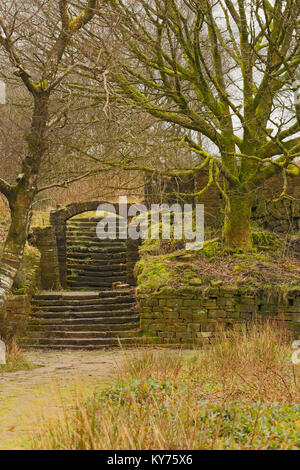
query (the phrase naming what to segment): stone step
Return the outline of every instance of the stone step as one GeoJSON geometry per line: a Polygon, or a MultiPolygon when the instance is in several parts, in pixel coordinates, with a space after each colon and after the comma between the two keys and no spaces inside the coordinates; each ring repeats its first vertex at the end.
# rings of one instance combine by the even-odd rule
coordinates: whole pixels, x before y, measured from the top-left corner
{"type": "MultiPolygon", "coordinates": [[[[75,237],[87,237],[93,239],[97,238],[98,239],[96,232],[97,231],[93,229],[93,230],[88,231],[85,229],[81,230],[83,229],[77,228],[79,229],[67,229],[66,233],[67,239],[71,238],[72,239],[75,237]]],[[[114,241],[112,240],[111,240],[112,242],[114,241]]]]}
{"type": "MultiPolygon", "coordinates": [[[[67,280],[68,285],[70,289],[74,288],[75,289],[78,285],[78,289],[89,290],[93,289],[106,290],[104,289],[109,290],[111,289],[114,282],[121,282],[120,280],[115,278],[115,281],[107,281],[103,280],[93,281],[86,281],[81,279],[79,280],[75,280],[72,278],[67,280]]],[[[122,282],[126,280],[124,277],[122,282]]]]}
{"type": "Polygon", "coordinates": [[[55,337],[47,338],[24,338],[22,341],[22,345],[29,347],[43,346],[47,346],[51,348],[57,347],[58,348],[62,347],[67,348],[71,346],[80,347],[86,349],[86,347],[104,347],[119,346],[125,344],[129,344],[133,345],[142,342],[143,338],[136,336],[138,337],[118,338],[59,338],[55,337]]]}
{"type": "MultiPolygon", "coordinates": [[[[79,281],[75,281],[71,279],[71,280],[68,281],[68,288],[72,290],[83,290],[87,291],[89,290],[93,290],[106,291],[104,290],[110,291],[112,288],[113,282],[106,282],[102,281],[94,282],[79,281]]],[[[119,282],[121,281],[117,281],[115,282],[119,282]]]]}
{"type": "Polygon", "coordinates": [[[128,325],[130,326],[134,324],[139,323],[139,315],[135,314],[125,315],[126,314],[118,316],[105,316],[81,318],[80,316],[77,318],[67,318],[64,316],[45,318],[36,318],[35,316],[31,316],[29,320],[29,324],[32,329],[40,327],[51,327],[57,325],[62,329],[63,326],[73,328],[84,327],[85,325],[92,326],[96,328],[98,326],[105,329],[104,327],[106,324],[108,328],[113,328],[115,324],[120,330],[122,324],[124,327],[128,325]]]}
{"type": "Polygon", "coordinates": [[[93,271],[97,270],[97,272],[111,272],[111,271],[115,272],[126,271],[126,264],[122,263],[118,264],[94,264],[96,263],[91,264],[77,263],[68,261],[67,266],[68,270],[72,269],[73,270],[93,271]]]}
{"type": "Polygon", "coordinates": [[[67,275],[67,279],[74,281],[95,282],[122,282],[126,280],[126,272],[118,272],[114,273],[110,276],[109,277],[106,273],[100,272],[93,273],[87,272],[78,273],[77,271],[67,275]]]}
{"type": "MultiPolygon", "coordinates": [[[[90,237],[93,236],[97,236],[96,229],[97,229],[97,225],[95,223],[95,225],[88,227],[83,226],[79,225],[77,226],[67,227],[66,232],[67,236],[72,235],[81,235],[90,237]]],[[[110,240],[112,241],[116,240],[117,241],[126,242],[126,240],[124,239],[119,239],[119,234],[120,228],[124,229],[125,225],[119,225],[117,226],[116,227],[116,231],[115,229],[111,230],[110,227],[105,227],[107,232],[112,235],[110,240]]]]}
{"type": "Polygon", "coordinates": [[[120,226],[124,226],[128,225],[128,222],[124,219],[116,219],[108,217],[107,218],[103,218],[95,220],[88,220],[88,219],[81,221],[78,220],[67,223],[67,228],[87,227],[87,228],[96,226],[101,222],[102,222],[107,226],[108,224],[112,227],[115,223],[116,227],[120,226]]]}
{"type": "Polygon", "coordinates": [[[104,247],[99,245],[91,246],[84,245],[84,246],[79,242],[77,243],[68,244],[66,250],[67,254],[74,255],[74,253],[83,253],[90,256],[94,257],[95,254],[104,255],[117,254],[120,256],[126,256],[126,250],[122,247],[104,247]]]}
{"type": "Polygon", "coordinates": [[[89,286],[95,286],[99,288],[100,290],[101,286],[106,287],[111,287],[114,282],[124,282],[126,281],[126,277],[125,275],[123,276],[114,276],[105,278],[103,277],[99,277],[93,276],[95,277],[83,276],[67,276],[67,283],[71,286],[76,286],[76,284],[78,284],[82,287],[89,286]]]}
{"type": "Polygon", "coordinates": [[[74,235],[67,235],[67,245],[73,245],[77,243],[82,245],[83,244],[87,246],[94,245],[100,245],[104,247],[115,247],[117,246],[126,249],[126,245],[123,241],[115,239],[100,239],[96,236],[84,236],[80,234],[76,234],[74,235]]]}
{"type": "Polygon", "coordinates": [[[135,297],[128,295],[123,296],[105,297],[101,297],[90,299],[70,299],[66,298],[59,300],[54,301],[50,299],[36,299],[32,300],[32,305],[36,308],[50,306],[63,306],[67,307],[72,306],[77,307],[75,306],[96,305],[103,305],[110,304],[108,305],[125,304],[131,304],[135,302],[135,297]]]}
{"type": "Polygon", "coordinates": [[[112,331],[97,331],[91,330],[77,331],[55,330],[48,331],[44,330],[36,331],[30,331],[28,334],[28,338],[67,338],[84,339],[88,338],[103,339],[112,339],[119,338],[123,340],[125,338],[138,336],[140,334],[140,330],[136,328],[126,331],[121,330],[121,331],[116,330],[112,331]]]}
{"type": "Polygon", "coordinates": [[[77,244],[73,243],[69,243],[66,247],[66,252],[68,256],[68,253],[72,254],[74,252],[85,253],[92,256],[94,254],[104,254],[117,253],[121,255],[126,255],[126,250],[121,247],[103,247],[100,243],[96,243],[93,245],[81,244],[80,242],[77,244]]]}
{"type": "MultiPolygon", "coordinates": [[[[139,316],[135,308],[134,290],[126,284],[115,289],[111,289],[112,282],[123,282],[127,279],[120,269],[115,272],[111,270],[95,271],[95,266],[85,272],[81,264],[80,266],[81,273],[76,274],[81,278],[80,287],[87,289],[91,279],[96,279],[95,288],[100,290],[82,291],[40,291],[32,300],[33,313],[29,317],[27,336],[21,343],[25,348],[56,349],[100,349],[120,346],[124,347],[141,343],[140,323],[139,316]]],[[[75,282],[71,278],[70,283],[75,282]]]]}
{"type": "Polygon", "coordinates": [[[88,271],[81,269],[76,269],[72,268],[74,269],[67,269],[67,275],[69,279],[77,278],[80,279],[84,279],[88,278],[89,280],[93,280],[93,281],[98,279],[109,280],[116,277],[120,277],[124,278],[127,275],[125,270],[121,271],[100,271],[96,270],[92,271],[88,271]]]}
{"type": "Polygon", "coordinates": [[[107,220],[118,220],[123,221],[127,219],[116,217],[117,216],[107,214],[107,215],[98,216],[90,217],[77,217],[79,218],[74,217],[68,220],[70,221],[66,222],[69,224],[76,223],[87,223],[85,222],[93,223],[97,223],[103,219],[104,218],[107,220]]]}
{"type": "Polygon", "coordinates": [[[109,297],[116,298],[131,295],[133,294],[133,290],[129,288],[125,290],[108,290],[86,291],[88,292],[80,291],[39,291],[39,293],[34,296],[34,300],[84,300],[101,299],[109,297]]]}
{"type": "Polygon", "coordinates": [[[109,318],[103,320],[107,320],[107,322],[102,321],[98,319],[94,319],[94,322],[86,320],[83,324],[81,319],[79,320],[69,319],[65,321],[61,321],[58,319],[54,324],[53,320],[46,322],[46,320],[38,322],[36,321],[29,321],[28,325],[29,331],[53,331],[57,330],[62,331],[86,331],[84,330],[93,331],[126,331],[140,328],[139,327],[139,320],[137,319],[132,320],[132,317],[123,317],[123,319],[127,319],[127,321],[120,321],[113,323],[109,323],[109,318]]]}
{"type": "MultiPolygon", "coordinates": [[[[120,348],[120,343],[108,345],[84,345],[86,346],[78,345],[59,345],[61,346],[53,345],[49,345],[33,344],[28,341],[27,343],[21,342],[21,346],[25,349],[29,350],[33,350],[50,351],[54,350],[63,351],[61,350],[70,351],[86,351],[105,350],[109,350],[114,348],[120,348]]],[[[125,344],[121,343],[122,350],[126,349],[130,349],[134,348],[135,349],[140,346],[145,347],[146,343],[144,338],[138,338],[137,336],[136,341],[133,346],[132,343],[125,344]]]]}
{"type": "Polygon", "coordinates": [[[86,277],[92,278],[96,278],[101,282],[102,280],[106,282],[108,278],[109,279],[118,277],[122,277],[122,280],[126,278],[127,274],[125,270],[115,271],[100,271],[96,270],[94,271],[79,269],[71,268],[73,269],[67,269],[67,275],[68,279],[74,280],[76,278],[82,279],[82,280],[86,279],[86,277]]]}
{"type": "Polygon", "coordinates": [[[80,244],[85,246],[94,245],[96,244],[100,246],[107,247],[112,247],[119,246],[125,249],[126,249],[126,245],[123,241],[117,240],[113,240],[99,239],[96,234],[88,236],[77,233],[79,234],[69,235],[67,235],[66,242],[67,246],[70,245],[74,244],[75,242],[79,242],[80,244]]]}
{"type": "MultiPolygon", "coordinates": [[[[108,220],[106,220],[105,223],[101,228],[104,228],[105,231],[113,234],[117,234],[121,229],[122,233],[127,226],[129,225],[125,222],[120,223],[108,220]]],[[[94,230],[96,231],[98,225],[98,221],[97,223],[91,222],[85,222],[81,223],[76,223],[68,224],[66,228],[67,231],[72,230],[81,230],[90,231],[94,230]]]]}
{"type": "Polygon", "coordinates": [[[66,241],[66,246],[69,247],[77,247],[77,246],[81,247],[92,248],[97,247],[107,251],[111,249],[114,251],[119,250],[126,251],[126,246],[124,243],[120,242],[107,243],[106,244],[104,240],[99,240],[98,238],[94,238],[94,239],[88,241],[80,240],[80,236],[72,239],[68,238],[66,241]]]}
{"type": "Polygon", "coordinates": [[[96,318],[96,317],[100,318],[109,317],[112,322],[113,318],[128,316],[132,315],[132,318],[136,316],[136,312],[129,310],[117,310],[113,311],[107,310],[108,311],[102,310],[95,311],[91,310],[86,311],[82,311],[78,312],[74,311],[67,311],[63,312],[59,311],[42,311],[34,312],[31,318],[41,319],[41,318],[45,319],[58,318],[62,319],[66,318],[96,318]]]}
{"type": "Polygon", "coordinates": [[[68,288],[72,290],[93,290],[98,289],[102,291],[105,290],[109,291],[112,287],[112,283],[108,283],[104,284],[103,282],[99,283],[88,283],[71,281],[67,283],[68,288]]]}
{"type": "Polygon", "coordinates": [[[76,240],[89,243],[89,242],[93,242],[92,243],[96,241],[104,245],[118,245],[120,244],[125,245],[125,240],[121,240],[115,237],[102,239],[98,238],[96,231],[87,232],[83,232],[79,230],[77,231],[67,231],[67,242],[70,241],[76,241],[76,240]]]}
{"type": "Polygon", "coordinates": [[[95,262],[95,261],[104,262],[122,263],[126,262],[126,253],[89,253],[77,251],[68,254],[67,259],[67,261],[71,260],[77,261],[79,258],[79,260],[95,262]]]}
{"type": "Polygon", "coordinates": [[[107,266],[109,265],[113,266],[126,265],[126,261],[127,261],[125,253],[110,253],[112,254],[106,253],[91,253],[93,254],[87,253],[77,252],[68,255],[67,260],[68,263],[72,263],[78,265],[80,264],[83,265],[107,266]]]}
{"type": "MultiPolygon", "coordinates": [[[[39,293],[34,296],[33,300],[59,300],[63,299],[74,300],[84,300],[99,299],[100,295],[102,296],[102,293],[98,291],[87,291],[89,292],[75,291],[72,292],[68,291],[50,291],[39,291],[39,293]]],[[[122,295],[121,291],[118,292],[122,295]]],[[[104,291],[103,295],[106,296],[104,291]]]]}
{"type": "Polygon", "coordinates": [[[79,312],[84,311],[88,312],[93,311],[110,311],[128,309],[132,307],[132,304],[128,303],[99,303],[95,304],[91,304],[75,305],[70,304],[66,305],[60,305],[54,304],[46,305],[38,305],[34,306],[37,312],[72,312],[70,311],[79,312]]]}
{"type": "MultiPolygon", "coordinates": [[[[76,267],[80,267],[81,269],[85,269],[89,267],[91,270],[95,270],[109,271],[115,268],[112,266],[116,266],[121,269],[126,269],[127,265],[123,262],[118,263],[114,265],[114,260],[108,260],[108,259],[104,261],[99,260],[73,259],[68,258],[70,259],[67,259],[67,265],[69,268],[76,267]]],[[[117,267],[116,270],[118,270],[117,267]]]]}

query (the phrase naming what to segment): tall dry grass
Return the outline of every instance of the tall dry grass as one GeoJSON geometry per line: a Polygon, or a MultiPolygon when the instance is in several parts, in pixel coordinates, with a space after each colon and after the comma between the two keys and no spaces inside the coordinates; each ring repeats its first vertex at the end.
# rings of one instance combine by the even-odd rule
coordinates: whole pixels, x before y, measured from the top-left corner
{"type": "Polygon", "coordinates": [[[36,367],[27,360],[18,344],[18,343],[15,337],[12,337],[5,340],[6,348],[6,365],[0,365],[0,372],[13,372],[23,370],[28,370],[36,367]]]}
{"type": "Polygon", "coordinates": [[[40,432],[33,444],[33,448],[48,449],[250,449],[283,449],[300,447],[300,430],[297,423],[297,414],[299,420],[299,371],[290,362],[290,340],[286,332],[269,324],[253,324],[248,330],[244,327],[241,331],[219,332],[218,339],[209,350],[192,352],[158,351],[145,351],[136,353],[124,352],[124,364],[117,374],[115,384],[105,392],[97,393],[87,400],[83,397],[79,398],[73,411],[66,411],[63,418],[51,423],[44,422],[40,432]]]}

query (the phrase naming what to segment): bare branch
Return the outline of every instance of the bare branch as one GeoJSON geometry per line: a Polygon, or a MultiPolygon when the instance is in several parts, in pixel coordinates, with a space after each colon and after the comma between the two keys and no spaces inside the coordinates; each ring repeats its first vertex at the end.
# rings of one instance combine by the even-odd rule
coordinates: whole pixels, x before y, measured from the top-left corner
{"type": "Polygon", "coordinates": [[[10,184],[4,180],[5,179],[0,178],[0,192],[8,199],[9,199],[11,194],[12,188],[10,184]]]}
{"type": "Polygon", "coordinates": [[[70,21],[69,26],[71,32],[74,33],[79,30],[89,22],[92,18],[96,12],[96,9],[98,1],[96,0],[88,0],[88,3],[83,12],[78,16],[74,19],[70,21]]]}
{"type": "Polygon", "coordinates": [[[92,170],[94,171],[90,171],[84,174],[58,183],[54,183],[47,186],[42,187],[37,190],[37,194],[50,189],[57,188],[67,188],[70,184],[81,180],[97,173],[97,170],[92,170]]]}
{"type": "Polygon", "coordinates": [[[16,68],[15,75],[20,77],[28,90],[31,94],[36,95],[36,89],[31,79],[30,74],[25,68],[22,64],[20,58],[19,58],[15,49],[11,38],[11,34],[9,32],[5,23],[4,19],[0,17],[0,25],[4,33],[4,37],[0,34],[0,44],[8,53],[11,64],[16,68]]]}

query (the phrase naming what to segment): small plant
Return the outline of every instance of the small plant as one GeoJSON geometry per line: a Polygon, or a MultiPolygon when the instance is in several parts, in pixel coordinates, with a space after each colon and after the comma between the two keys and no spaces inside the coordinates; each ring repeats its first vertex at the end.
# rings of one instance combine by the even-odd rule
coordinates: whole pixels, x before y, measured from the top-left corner
{"type": "Polygon", "coordinates": [[[30,363],[24,356],[17,342],[16,338],[12,337],[5,342],[6,346],[6,365],[0,365],[0,373],[7,372],[14,372],[22,370],[27,370],[34,369],[36,366],[30,363]]]}

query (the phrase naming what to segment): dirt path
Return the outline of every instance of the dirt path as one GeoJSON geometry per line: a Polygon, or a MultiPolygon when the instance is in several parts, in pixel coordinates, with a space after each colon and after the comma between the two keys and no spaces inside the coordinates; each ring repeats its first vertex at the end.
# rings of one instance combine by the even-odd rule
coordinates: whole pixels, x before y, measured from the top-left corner
{"type": "Polygon", "coordinates": [[[96,384],[98,388],[107,386],[111,381],[112,374],[122,364],[122,352],[89,352],[85,351],[75,352],[33,352],[25,354],[29,361],[42,367],[27,371],[23,371],[12,373],[0,373],[0,449],[28,449],[30,444],[30,436],[39,423],[42,416],[54,417],[62,412],[62,402],[67,406],[72,406],[77,393],[82,393],[86,394],[93,391],[96,384]]]}

